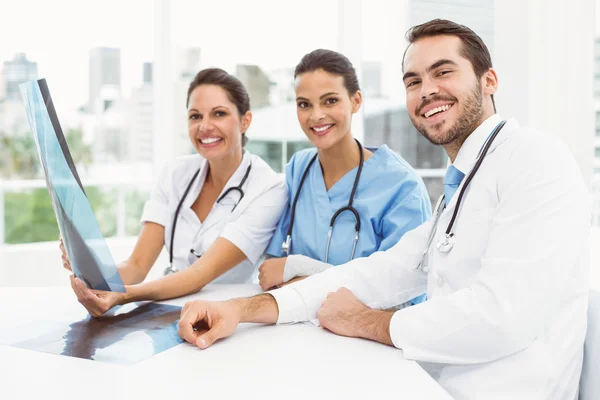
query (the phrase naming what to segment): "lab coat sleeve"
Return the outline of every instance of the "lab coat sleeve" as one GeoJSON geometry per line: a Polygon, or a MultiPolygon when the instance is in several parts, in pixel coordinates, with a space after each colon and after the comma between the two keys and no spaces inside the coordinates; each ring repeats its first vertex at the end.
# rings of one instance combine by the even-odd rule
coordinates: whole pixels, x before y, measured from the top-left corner
{"type": "Polygon", "coordinates": [[[278,221],[287,202],[287,189],[284,181],[279,179],[272,185],[267,187],[264,191],[254,198],[244,211],[240,214],[238,218],[227,223],[223,230],[221,236],[231,242],[243,252],[251,263],[256,264],[263,254],[272,236],[278,221]]]}
{"type": "Polygon", "coordinates": [[[420,269],[416,269],[426,245],[428,236],[433,223],[431,220],[406,234],[397,244],[388,250],[374,253],[367,257],[355,259],[347,263],[325,271],[271,292],[278,304],[279,310],[278,323],[290,323],[310,320],[317,324],[316,317],[317,313],[328,294],[342,287],[348,288],[364,303],[372,308],[381,309],[392,307],[412,299],[426,291],[427,275],[420,269]]]}
{"type": "Polygon", "coordinates": [[[173,175],[175,167],[175,162],[171,160],[163,169],[151,193],[149,200],[145,203],[141,218],[140,220],[142,224],[146,222],[153,222],[158,224],[164,226],[168,223],[169,213],[168,203],[169,199],[169,193],[171,189],[173,180],[173,175]]]}
{"type": "Polygon", "coordinates": [[[499,202],[492,219],[488,243],[481,261],[482,269],[472,284],[445,297],[435,297],[424,303],[397,311],[391,320],[390,331],[394,345],[403,350],[405,358],[433,363],[468,364],[486,363],[524,350],[539,336],[541,336],[562,305],[586,291],[587,268],[577,260],[589,251],[587,247],[590,231],[590,207],[589,197],[577,166],[565,147],[548,135],[540,138],[542,142],[532,146],[519,146],[513,152],[504,170],[500,172],[497,185],[499,202]]]}

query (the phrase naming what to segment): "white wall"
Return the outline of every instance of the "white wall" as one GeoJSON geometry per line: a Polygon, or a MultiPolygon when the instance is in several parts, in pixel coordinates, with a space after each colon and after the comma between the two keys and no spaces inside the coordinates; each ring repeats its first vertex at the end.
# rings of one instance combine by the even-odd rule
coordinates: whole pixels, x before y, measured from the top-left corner
{"type": "Polygon", "coordinates": [[[520,123],[558,136],[567,144],[579,163],[586,182],[590,182],[592,167],[593,139],[595,127],[594,102],[593,95],[594,77],[595,0],[503,0],[496,2],[496,35],[494,63],[499,75],[499,89],[496,98],[499,113],[505,118],[513,117],[518,119],[520,123]]]}

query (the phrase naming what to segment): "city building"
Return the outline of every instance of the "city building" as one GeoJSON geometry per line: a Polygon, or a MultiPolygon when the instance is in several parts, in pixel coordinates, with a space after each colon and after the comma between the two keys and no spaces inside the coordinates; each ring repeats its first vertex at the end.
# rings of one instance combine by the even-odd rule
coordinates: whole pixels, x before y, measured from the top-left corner
{"type": "Polygon", "coordinates": [[[103,104],[98,103],[98,99],[102,90],[106,86],[117,89],[120,95],[121,87],[121,50],[118,48],[97,47],[90,50],[89,59],[89,91],[88,112],[93,114],[99,111],[106,110],[107,106],[103,104]],[[102,109],[97,109],[98,105],[102,109]]]}
{"type": "Polygon", "coordinates": [[[10,100],[21,101],[21,98],[19,86],[20,84],[30,80],[34,80],[38,78],[38,70],[37,63],[28,60],[25,53],[17,53],[12,60],[6,61],[3,63],[2,72],[2,96],[5,100],[10,100]]]}

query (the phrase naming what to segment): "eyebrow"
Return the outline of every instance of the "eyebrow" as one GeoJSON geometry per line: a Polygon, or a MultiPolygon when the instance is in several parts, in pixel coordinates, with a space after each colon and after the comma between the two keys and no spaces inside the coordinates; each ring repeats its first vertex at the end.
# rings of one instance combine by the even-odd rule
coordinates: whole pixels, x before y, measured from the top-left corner
{"type": "MultiPolygon", "coordinates": [[[[339,93],[335,92],[331,91],[333,92],[328,92],[320,96],[319,99],[321,100],[326,97],[332,95],[339,95],[339,93]]],[[[303,97],[298,97],[297,96],[296,101],[302,100],[305,101],[309,101],[309,100],[303,97]]]]}
{"type": "MultiPolygon", "coordinates": [[[[447,59],[442,59],[437,61],[429,67],[428,67],[426,71],[429,72],[447,64],[454,66],[458,66],[459,65],[455,62],[451,60],[447,59]]],[[[418,74],[414,72],[406,72],[403,77],[403,81],[407,79],[408,78],[418,76],[418,74]]]]}
{"type": "MultiPolygon", "coordinates": [[[[226,106],[223,106],[219,105],[220,106],[213,107],[212,111],[216,110],[220,108],[226,108],[224,109],[228,110],[230,109],[226,106]]],[[[190,112],[195,112],[199,113],[199,110],[198,110],[194,108],[188,110],[188,114],[190,112]]]]}

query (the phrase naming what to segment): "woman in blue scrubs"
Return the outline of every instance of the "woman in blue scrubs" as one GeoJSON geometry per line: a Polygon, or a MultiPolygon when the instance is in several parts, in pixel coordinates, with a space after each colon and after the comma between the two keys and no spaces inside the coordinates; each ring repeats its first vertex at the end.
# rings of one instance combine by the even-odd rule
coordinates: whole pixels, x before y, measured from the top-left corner
{"type": "Polygon", "coordinates": [[[407,232],[419,226],[431,216],[431,206],[429,196],[422,180],[408,163],[385,145],[375,149],[363,148],[353,136],[351,130],[352,116],[361,108],[362,96],[354,67],[344,55],[329,50],[317,50],[305,55],[295,69],[295,85],[298,121],[308,138],[315,147],[295,153],[285,169],[289,197],[288,206],[282,216],[266,253],[272,257],[264,262],[259,269],[259,282],[264,291],[300,277],[304,277],[347,262],[352,258],[365,257],[375,252],[389,249],[407,232]],[[328,238],[332,217],[343,207],[352,208],[339,213],[335,220],[328,247],[328,238]],[[360,227],[356,236],[356,215],[360,216],[360,227]],[[290,232],[291,218],[294,223],[290,232]]]}

